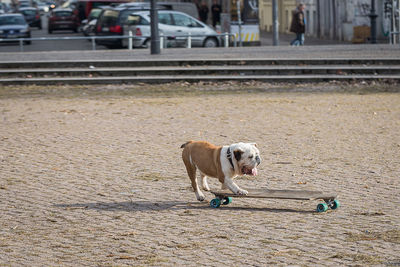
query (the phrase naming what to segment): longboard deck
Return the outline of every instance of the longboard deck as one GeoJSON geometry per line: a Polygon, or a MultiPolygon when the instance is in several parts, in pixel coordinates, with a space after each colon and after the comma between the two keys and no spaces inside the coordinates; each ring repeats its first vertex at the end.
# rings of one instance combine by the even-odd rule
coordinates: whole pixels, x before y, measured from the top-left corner
{"type": "Polygon", "coordinates": [[[235,194],[228,190],[214,191],[210,191],[217,197],[222,197],[220,198],[228,197],[251,198],[260,198],[281,199],[306,200],[317,200],[315,199],[332,200],[337,198],[337,194],[333,193],[327,193],[320,191],[296,190],[281,190],[259,189],[246,189],[249,193],[246,195],[239,195],[235,194]]]}

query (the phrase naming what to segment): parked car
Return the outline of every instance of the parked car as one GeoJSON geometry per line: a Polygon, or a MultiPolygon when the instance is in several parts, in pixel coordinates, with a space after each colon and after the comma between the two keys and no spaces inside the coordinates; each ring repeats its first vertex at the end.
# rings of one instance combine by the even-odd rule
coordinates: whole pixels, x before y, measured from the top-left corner
{"type": "Polygon", "coordinates": [[[36,8],[31,7],[27,7],[25,8],[21,8],[19,9],[20,13],[24,15],[25,19],[31,27],[37,27],[40,29],[42,29],[41,17],[38,9],[36,8]]]}
{"type": "Polygon", "coordinates": [[[22,9],[20,8],[32,7],[31,1],[27,0],[19,0],[18,3],[18,10],[22,9]]]}
{"type": "Polygon", "coordinates": [[[88,18],[82,21],[81,24],[82,33],[86,36],[94,35],[96,23],[97,23],[97,19],[99,16],[103,8],[99,7],[100,8],[93,8],[89,14],[88,18]]]}
{"type": "MultiPolygon", "coordinates": [[[[95,31],[96,36],[121,36],[125,34],[122,27],[125,21],[132,12],[137,11],[144,10],[148,10],[150,7],[148,3],[132,3],[132,5],[126,6],[110,7],[103,9],[97,20],[95,31]]],[[[122,47],[122,40],[117,38],[109,38],[107,39],[97,39],[96,42],[101,45],[111,48],[118,47],[122,47]]]]}
{"type": "Polygon", "coordinates": [[[46,3],[42,2],[35,2],[37,3],[37,7],[39,10],[41,14],[43,14],[49,12],[49,7],[46,3]]]}
{"type": "MultiPolygon", "coordinates": [[[[216,31],[207,25],[196,19],[182,12],[166,10],[158,10],[159,29],[159,33],[167,37],[167,46],[186,46],[187,38],[186,36],[190,34],[192,40],[191,45],[194,47],[218,47],[221,43],[216,31]]],[[[149,47],[151,31],[150,24],[150,11],[141,11],[139,12],[134,12],[130,14],[123,26],[123,31],[127,32],[131,31],[136,37],[133,41],[133,47],[149,47]]],[[[123,39],[123,45],[127,45],[128,39],[123,39]]]]}
{"type": "Polygon", "coordinates": [[[7,13],[11,10],[9,5],[5,3],[0,2],[0,14],[2,14],[7,13]]]}
{"type": "MultiPolygon", "coordinates": [[[[5,39],[26,38],[31,38],[31,33],[30,28],[23,15],[21,14],[4,14],[0,15],[0,39],[5,39]]],[[[25,41],[26,44],[31,44],[31,41],[25,41]]]]}
{"type": "Polygon", "coordinates": [[[48,20],[48,33],[50,34],[55,30],[72,30],[75,32],[79,31],[78,30],[79,24],[77,16],[75,15],[71,9],[59,8],[55,8],[57,9],[52,10],[50,14],[50,16],[48,20]]]}

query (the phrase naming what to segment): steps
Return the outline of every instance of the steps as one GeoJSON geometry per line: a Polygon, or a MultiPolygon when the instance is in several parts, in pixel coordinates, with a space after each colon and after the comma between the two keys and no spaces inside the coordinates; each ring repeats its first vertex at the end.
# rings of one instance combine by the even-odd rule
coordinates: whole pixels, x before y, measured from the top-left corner
{"type": "Polygon", "coordinates": [[[247,81],[251,80],[269,82],[312,82],[370,80],[387,80],[400,81],[400,59],[337,59],[210,59],[197,59],[189,60],[185,59],[165,60],[98,60],[64,61],[10,62],[0,62],[0,85],[31,84],[50,85],[48,84],[75,84],[140,83],[160,83],[182,81],[192,82],[207,81],[247,81]]]}

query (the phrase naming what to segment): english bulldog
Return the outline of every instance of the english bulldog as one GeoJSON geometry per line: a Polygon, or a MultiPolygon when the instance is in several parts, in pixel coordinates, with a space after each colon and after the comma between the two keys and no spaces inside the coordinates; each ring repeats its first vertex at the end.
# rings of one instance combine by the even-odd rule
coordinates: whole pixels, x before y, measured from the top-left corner
{"type": "Polygon", "coordinates": [[[222,189],[230,189],[234,194],[247,195],[248,191],[242,189],[231,180],[239,175],[257,175],[257,167],[261,162],[260,154],[258,149],[256,143],[236,143],[229,146],[217,146],[205,141],[189,141],[182,145],[182,158],[196,196],[199,201],[203,201],[205,197],[199,187],[196,177],[196,170],[199,169],[201,179],[201,183],[203,190],[207,191],[211,190],[207,182],[207,177],[211,177],[218,178],[222,185],[222,189]]]}

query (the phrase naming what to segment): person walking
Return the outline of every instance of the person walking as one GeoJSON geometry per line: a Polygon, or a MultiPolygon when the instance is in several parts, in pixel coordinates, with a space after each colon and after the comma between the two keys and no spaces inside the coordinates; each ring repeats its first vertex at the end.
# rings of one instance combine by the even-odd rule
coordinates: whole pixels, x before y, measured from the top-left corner
{"type": "Polygon", "coordinates": [[[203,23],[207,23],[209,9],[206,2],[203,0],[201,3],[199,10],[199,15],[200,19],[203,23]]]}
{"type": "Polygon", "coordinates": [[[220,16],[222,9],[221,5],[219,3],[218,5],[218,0],[213,0],[213,5],[211,6],[212,18],[212,24],[214,28],[215,28],[217,24],[220,24],[220,16]]]}
{"type": "Polygon", "coordinates": [[[291,42],[291,45],[294,46],[304,45],[304,43],[305,37],[304,39],[306,21],[305,20],[304,11],[306,7],[304,3],[300,3],[296,9],[292,11],[292,20],[291,24],[290,31],[296,34],[296,38],[291,42]]]}

